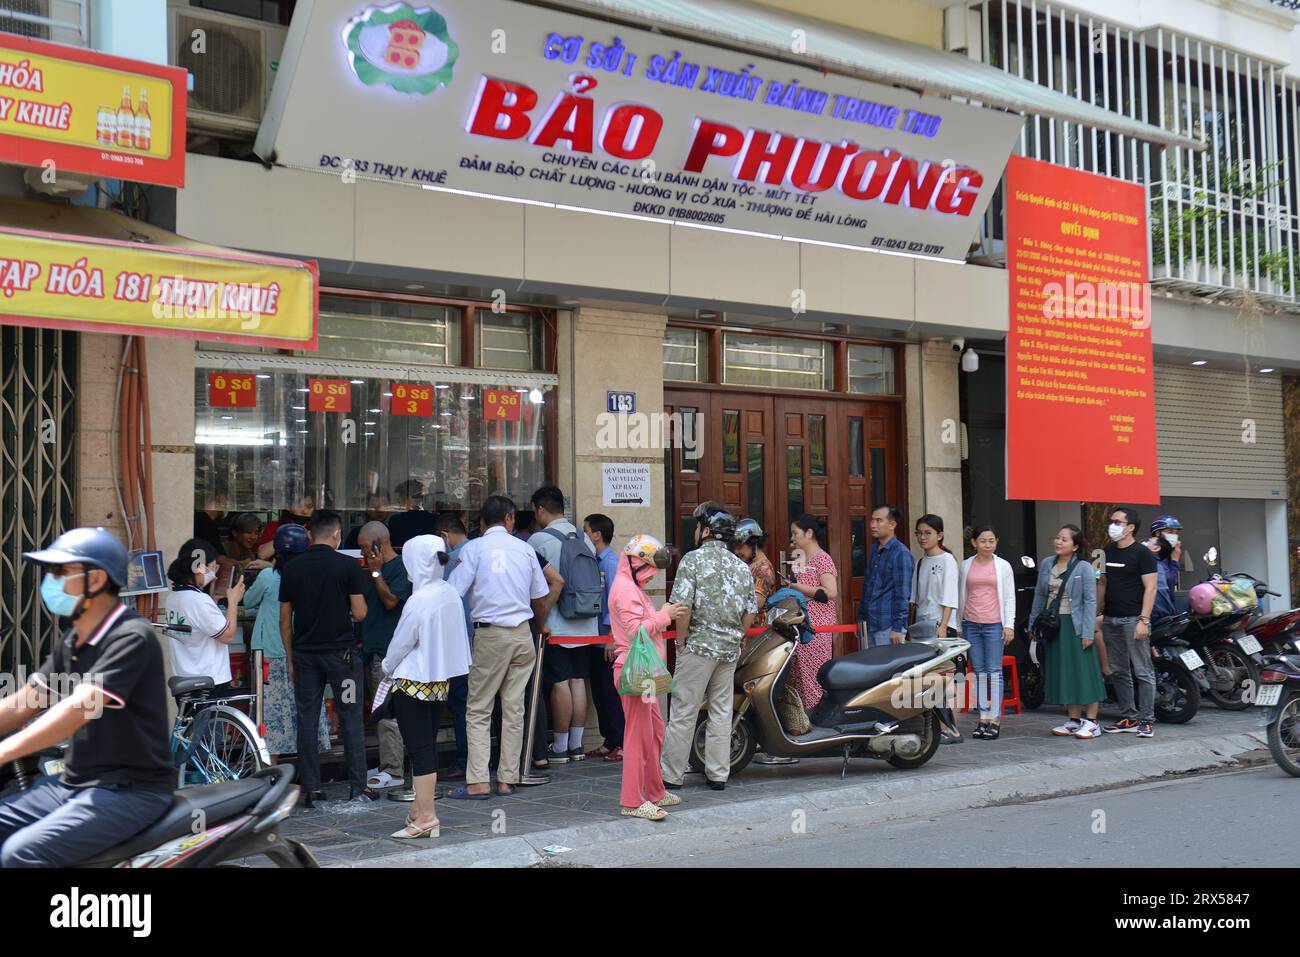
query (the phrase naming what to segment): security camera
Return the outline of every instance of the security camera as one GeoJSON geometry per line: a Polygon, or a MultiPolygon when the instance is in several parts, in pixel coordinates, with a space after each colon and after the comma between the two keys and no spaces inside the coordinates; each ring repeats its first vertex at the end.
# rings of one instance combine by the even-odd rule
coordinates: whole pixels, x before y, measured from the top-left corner
{"type": "Polygon", "coordinates": [[[959,354],[962,353],[965,348],[965,341],[964,337],[954,337],[949,340],[951,347],[954,352],[959,354]]]}

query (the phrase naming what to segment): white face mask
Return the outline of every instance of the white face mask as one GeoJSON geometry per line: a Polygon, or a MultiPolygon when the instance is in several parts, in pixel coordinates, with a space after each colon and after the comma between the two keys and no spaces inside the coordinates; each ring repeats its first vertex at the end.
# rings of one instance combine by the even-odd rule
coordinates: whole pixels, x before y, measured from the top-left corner
{"type": "Polygon", "coordinates": [[[205,587],[215,579],[216,575],[216,571],[212,569],[205,569],[203,579],[203,586],[205,587]]]}
{"type": "Polygon", "coordinates": [[[1120,540],[1124,537],[1124,525],[1111,523],[1108,527],[1108,534],[1111,539],[1116,542],[1120,540]]]}
{"type": "Polygon", "coordinates": [[[1179,541],[1179,536],[1175,533],[1168,532],[1164,533],[1164,537],[1169,544],[1173,545],[1177,545],[1179,541]]]}

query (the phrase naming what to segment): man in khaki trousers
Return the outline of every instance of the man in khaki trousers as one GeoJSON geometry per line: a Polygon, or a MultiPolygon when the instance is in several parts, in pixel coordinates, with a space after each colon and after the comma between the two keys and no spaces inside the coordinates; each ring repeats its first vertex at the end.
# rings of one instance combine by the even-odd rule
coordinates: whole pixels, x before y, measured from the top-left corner
{"type": "Polygon", "coordinates": [[[490,796],[490,725],[494,699],[500,698],[502,712],[499,762],[497,772],[498,794],[512,794],[518,781],[523,732],[525,691],[537,657],[528,620],[545,621],[549,589],[537,555],[527,544],[513,535],[515,511],[514,502],[503,496],[489,496],[479,513],[483,535],[464,544],[459,561],[448,581],[462,597],[468,595],[474,627],[471,668],[469,673],[466,724],[468,755],[466,784],[445,795],[457,800],[484,800],[490,796]]]}
{"type": "Polygon", "coordinates": [[[678,649],[670,716],[665,734],[661,764],[665,787],[681,788],[699,710],[707,701],[708,713],[705,762],[709,787],[722,791],[729,775],[733,677],[746,629],[754,622],[758,611],[752,575],[748,566],[728,548],[735,526],[735,518],[713,505],[698,516],[695,537],[698,548],[686,555],[679,565],[670,601],[683,607],[676,624],[678,649]]]}

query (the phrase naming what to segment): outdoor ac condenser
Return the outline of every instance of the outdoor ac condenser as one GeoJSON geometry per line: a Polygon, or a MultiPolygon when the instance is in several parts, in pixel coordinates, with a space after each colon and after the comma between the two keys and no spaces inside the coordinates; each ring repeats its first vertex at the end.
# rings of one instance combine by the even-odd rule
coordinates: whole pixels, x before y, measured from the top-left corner
{"type": "Polygon", "coordinates": [[[191,131],[224,138],[245,139],[255,134],[261,123],[287,33],[287,27],[221,14],[194,7],[175,5],[168,8],[168,41],[171,64],[190,71],[193,85],[189,93],[188,124],[191,131]]]}

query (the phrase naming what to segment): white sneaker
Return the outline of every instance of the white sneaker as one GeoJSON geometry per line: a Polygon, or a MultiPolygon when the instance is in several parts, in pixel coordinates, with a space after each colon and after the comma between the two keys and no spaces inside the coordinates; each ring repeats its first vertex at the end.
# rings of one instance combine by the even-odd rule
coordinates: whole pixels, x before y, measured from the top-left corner
{"type": "Polygon", "coordinates": [[[1100,727],[1095,721],[1085,720],[1080,725],[1073,733],[1076,738],[1085,739],[1099,738],[1102,732],[1100,727]]]}
{"type": "Polygon", "coordinates": [[[1057,736],[1069,736],[1075,734],[1077,730],[1081,727],[1082,722],[1077,719],[1069,719],[1064,723],[1054,728],[1051,732],[1057,736]]]}

